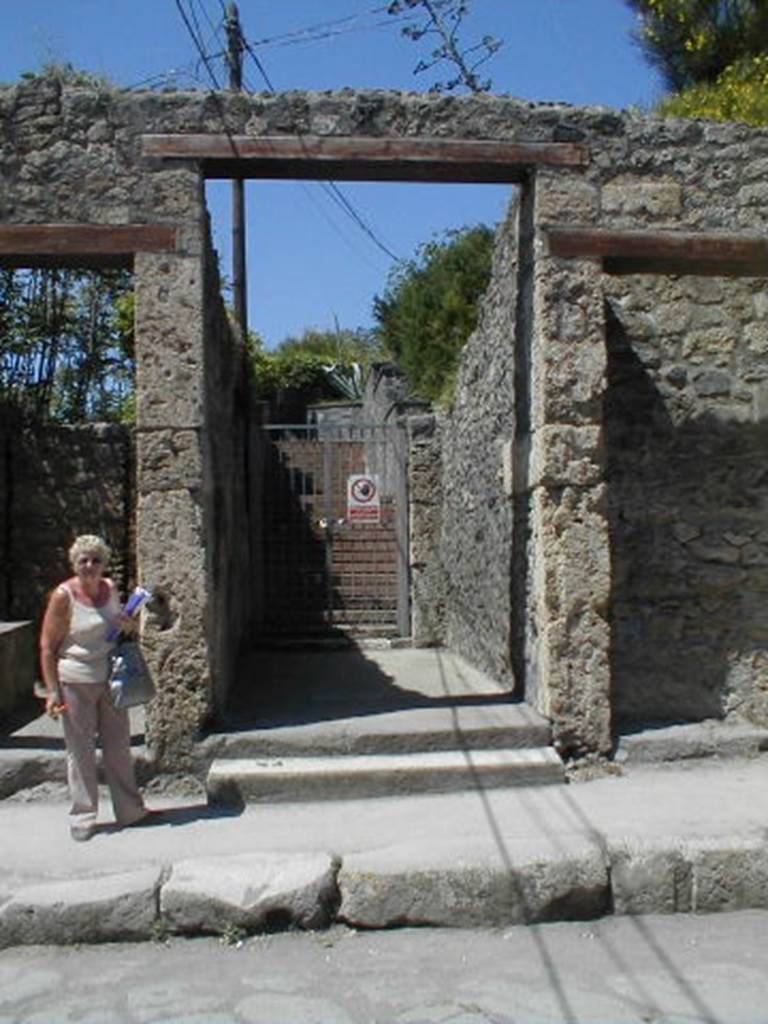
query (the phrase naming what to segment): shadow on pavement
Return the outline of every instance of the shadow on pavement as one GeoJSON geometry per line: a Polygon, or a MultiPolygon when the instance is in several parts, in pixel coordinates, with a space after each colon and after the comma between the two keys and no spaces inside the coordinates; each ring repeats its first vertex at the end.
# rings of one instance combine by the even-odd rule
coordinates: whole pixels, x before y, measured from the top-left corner
{"type": "Polygon", "coordinates": [[[490,680],[484,693],[464,681],[455,672],[452,687],[446,684],[438,650],[419,653],[429,657],[428,671],[416,669],[399,677],[383,670],[375,654],[356,647],[342,650],[306,651],[259,651],[243,659],[239,684],[235,687],[216,725],[230,730],[297,725],[354,717],[361,717],[417,708],[445,708],[478,707],[519,703],[512,694],[490,680]],[[442,677],[443,686],[436,685],[442,677]]]}

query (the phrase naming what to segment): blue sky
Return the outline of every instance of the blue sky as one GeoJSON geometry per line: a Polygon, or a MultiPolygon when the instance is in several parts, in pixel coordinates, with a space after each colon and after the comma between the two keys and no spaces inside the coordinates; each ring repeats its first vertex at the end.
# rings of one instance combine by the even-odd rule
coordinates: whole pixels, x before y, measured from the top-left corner
{"type": "MultiPolygon", "coordinates": [[[[249,320],[271,346],[308,328],[370,327],[373,296],[384,289],[392,262],[334,203],[320,184],[307,182],[251,182],[247,185],[249,320]]],[[[630,40],[633,16],[622,0],[472,0],[460,37],[467,47],[487,34],[503,40],[503,47],[484,69],[493,82],[493,91],[527,99],[621,108],[650,105],[660,96],[661,86],[630,40]]],[[[133,88],[141,83],[208,89],[212,83],[188,33],[175,0],[0,0],[0,81],[9,82],[49,61],[66,62],[107,76],[120,85],[133,88]]],[[[239,0],[242,26],[274,90],[376,88],[424,91],[441,76],[439,70],[415,76],[412,69],[427,52],[426,45],[403,38],[394,19],[386,14],[386,0],[239,0]]],[[[403,259],[411,257],[419,245],[450,228],[481,222],[496,223],[504,214],[511,190],[496,186],[339,183],[344,193],[384,246],[403,259]]],[[[214,74],[224,84],[222,0],[179,0],[192,22],[196,19],[214,74]]],[[[229,186],[211,182],[208,195],[224,272],[229,273],[229,186]]],[[[268,88],[260,70],[250,57],[245,64],[245,84],[255,92],[268,88]]]]}

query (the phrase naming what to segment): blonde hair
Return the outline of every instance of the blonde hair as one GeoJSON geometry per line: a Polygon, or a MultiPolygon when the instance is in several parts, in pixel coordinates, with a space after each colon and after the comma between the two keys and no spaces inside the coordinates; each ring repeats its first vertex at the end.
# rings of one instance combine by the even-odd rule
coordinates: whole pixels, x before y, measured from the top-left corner
{"type": "Polygon", "coordinates": [[[80,557],[87,553],[91,553],[97,556],[101,559],[104,570],[109,563],[111,555],[111,551],[109,547],[103,539],[95,535],[86,534],[77,536],[70,548],[68,553],[71,566],[75,568],[80,557]]]}

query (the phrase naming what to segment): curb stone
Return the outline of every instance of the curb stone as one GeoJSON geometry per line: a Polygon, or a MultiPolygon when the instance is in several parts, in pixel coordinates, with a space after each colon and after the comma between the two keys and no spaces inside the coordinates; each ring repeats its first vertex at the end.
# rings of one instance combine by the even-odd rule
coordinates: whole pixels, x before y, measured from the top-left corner
{"type": "Polygon", "coordinates": [[[339,867],[338,859],[325,853],[284,855],[255,853],[184,860],[173,866],[160,892],[160,916],[170,931],[181,933],[222,932],[232,926],[248,931],[293,926],[310,929],[329,925],[338,901],[336,879],[339,867]]]}
{"type": "Polygon", "coordinates": [[[153,868],[101,877],[50,882],[22,889],[0,907],[0,947],[25,944],[70,944],[145,940],[150,938],[157,915],[157,899],[162,877],[162,869],[153,868]]]}
{"type": "Polygon", "coordinates": [[[337,922],[364,928],[423,925],[461,927],[490,927],[597,918],[612,913],[623,915],[716,912],[768,908],[768,841],[763,834],[693,839],[623,840],[607,843],[599,836],[570,835],[561,842],[516,843],[491,852],[474,842],[435,843],[428,856],[406,845],[352,854],[342,860],[328,853],[296,854],[255,853],[182,860],[167,868],[158,867],[93,878],[64,879],[26,887],[14,894],[0,893],[0,948],[14,945],[146,941],[163,932],[186,934],[225,933],[234,927],[249,932],[295,927],[315,929],[337,922]]]}
{"type": "Polygon", "coordinates": [[[567,854],[553,846],[517,844],[494,856],[472,857],[467,844],[442,844],[431,851],[432,863],[410,860],[406,850],[392,849],[352,855],[344,859],[339,875],[341,902],[338,918],[348,925],[381,929],[397,925],[421,925],[475,927],[523,924],[559,920],[591,919],[605,915],[610,910],[610,877],[601,843],[574,835],[569,841],[567,854]]]}
{"type": "Polygon", "coordinates": [[[712,913],[748,909],[768,909],[768,844],[760,836],[736,838],[673,839],[655,842],[625,842],[609,844],[609,853],[614,914],[712,913]]]}

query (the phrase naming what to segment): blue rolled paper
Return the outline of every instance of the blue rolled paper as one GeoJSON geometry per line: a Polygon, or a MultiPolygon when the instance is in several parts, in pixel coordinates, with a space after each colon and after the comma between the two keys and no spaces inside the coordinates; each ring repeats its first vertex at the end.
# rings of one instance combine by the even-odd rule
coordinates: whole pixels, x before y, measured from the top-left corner
{"type": "MultiPolygon", "coordinates": [[[[134,616],[152,597],[152,592],[143,587],[137,586],[129,598],[123,610],[123,615],[130,617],[134,616]]],[[[120,626],[112,626],[107,634],[107,639],[110,641],[116,640],[120,633],[120,626]]]]}

